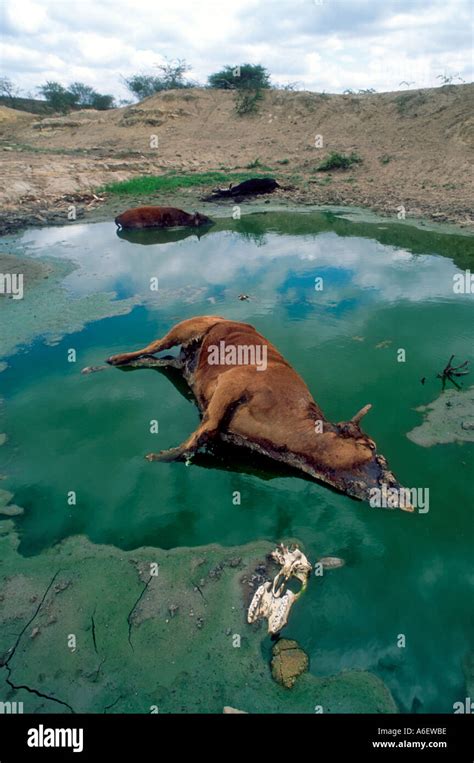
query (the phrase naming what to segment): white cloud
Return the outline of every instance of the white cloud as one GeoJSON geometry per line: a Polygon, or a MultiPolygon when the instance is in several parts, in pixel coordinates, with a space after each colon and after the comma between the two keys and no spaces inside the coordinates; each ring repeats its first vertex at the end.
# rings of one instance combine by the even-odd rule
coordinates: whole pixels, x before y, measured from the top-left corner
{"type": "Polygon", "coordinates": [[[209,74],[226,64],[249,62],[265,64],[278,82],[300,82],[308,89],[341,91],[347,88],[397,89],[402,80],[412,81],[415,86],[439,85],[438,74],[458,74],[468,81],[472,78],[470,24],[472,20],[472,6],[469,0],[327,0],[320,4],[305,0],[240,0],[234,3],[224,3],[219,0],[176,0],[172,2],[152,0],[83,0],[79,3],[68,0],[3,0],[3,68],[8,76],[26,90],[32,90],[49,77],[66,84],[73,79],[72,72],[81,71],[83,80],[99,89],[122,97],[127,94],[120,78],[142,70],[153,71],[154,66],[165,59],[185,58],[192,67],[191,77],[204,83],[209,74]]]}
{"type": "Polygon", "coordinates": [[[21,2],[15,3],[6,3],[5,13],[7,22],[12,29],[19,33],[33,34],[47,27],[48,17],[47,9],[39,3],[32,0],[21,0],[21,2]]]}
{"type": "MultiPolygon", "coordinates": [[[[90,226],[82,225],[31,230],[23,235],[22,242],[28,254],[33,256],[47,249],[50,256],[69,257],[79,266],[66,278],[65,285],[76,294],[84,295],[93,291],[113,292],[117,283],[126,283],[132,294],[145,302],[150,298],[149,279],[151,273],[159,277],[161,287],[171,300],[180,300],[182,287],[201,295],[216,286],[238,283],[243,273],[248,282],[265,297],[266,308],[275,301],[288,281],[288,276],[317,275],[327,269],[350,273],[350,279],[332,281],[318,297],[319,304],[339,304],[346,298],[364,301],[364,290],[368,290],[374,298],[389,304],[399,302],[423,302],[436,297],[459,302],[460,295],[453,295],[453,275],[460,271],[450,259],[442,256],[414,255],[407,250],[359,237],[341,237],[331,232],[313,236],[299,236],[297,251],[292,236],[266,233],[264,243],[243,242],[237,232],[213,233],[212,229],[199,241],[192,236],[180,242],[178,251],[175,243],[143,246],[137,256],[137,244],[118,240],[112,223],[97,223],[91,239],[90,226]]],[[[309,279],[301,295],[306,299],[313,299],[314,293],[309,279]]]]}

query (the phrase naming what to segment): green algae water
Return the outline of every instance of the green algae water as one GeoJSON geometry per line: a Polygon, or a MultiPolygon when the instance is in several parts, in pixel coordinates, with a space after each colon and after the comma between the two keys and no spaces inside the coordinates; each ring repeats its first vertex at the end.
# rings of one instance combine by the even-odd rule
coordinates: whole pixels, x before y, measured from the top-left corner
{"type": "MultiPolygon", "coordinates": [[[[229,549],[258,541],[298,540],[311,562],[322,556],[342,556],[346,566],[311,579],[307,592],[294,607],[283,636],[296,639],[309,655],[311,673],[319,678],[354,669],[369,671],[384,681],[402,712],[452,712],[453,703],[467,697],[463,665],[472,647],[473,442],[450,442],[423,447],[406,436],[425,419],[416,409],[441,397],[441,383],[437,376],[453,353],[459,363],[472,357],[474,333],[474,293],[455,293],[452,280],[474,264],[474,238],[436,233],[387,222],[355,223],[329,213],[270,212],[250,215],[238,221],[220,220],[207,231],[117,233],[111,222],[27,231],[4,239],[3,252],[25,262],[25,299],[0,301],[0,356],[9,365],[0,375],[0,430],[8,436],[0,451],[1,485],[25,511],[13,520],[19,539],[19,568],[72,536],[83,535],[93,542],[131,552],[144,546],[170,550],[218,544],[229,549]],[[120,371],[109,367],[95,374],[80,375],[83,367],[101,365],[108,355],[144,346],[181,320],[200,314],[214,314],[251,323],[275,345],[305,380],[318,404],[332,421],[347,420],[366,403],[374,405],[363,424],[403,485],[429,490],[429,512],[411,514],[372,508],[271,464],[232,450],[200,455],[188,468],[182,463],[147,463],[144,454],[181,444],[200,421],[190,393],[175,375],[149,370],[120,371]],[[151,421],[158,421],[158,433],[150,433],[151,421]],[[73,490],[77,498],[74,506],[67,499],[73,490]],[[40,265],[48,270],[30,277],[40,265]]],[[[271,642],[260,632],[262,666],[270,657],[271,642]]],[[[474,379],[466,375],[458,394],[465,394],[474,379]]],[[[308,695],[308,708],[318,704],[308,695]]],[[[474,415],[467,407],[466,421],[474,415]]]]}

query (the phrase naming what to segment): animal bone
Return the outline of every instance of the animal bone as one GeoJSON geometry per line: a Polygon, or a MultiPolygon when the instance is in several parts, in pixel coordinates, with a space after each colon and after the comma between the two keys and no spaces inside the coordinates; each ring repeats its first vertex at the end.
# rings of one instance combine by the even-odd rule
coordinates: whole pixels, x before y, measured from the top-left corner
{"type": "Polygon", "coordinates": [[[106,365],[101,365],[99,366],[90,366],[86,367],[81,370],[81,374],[85,375],[109,369],[106,365]]]}
{"type": "Polygon", "coordinates": [[[306,557],[297,547],[292,551],[282,544],[271,553],[272,558],[278,563],[282,565],[282,569],[275,579],[276,582],[279,577],[284,577],[284,581],[288,580],[292,575],[301,581],[303,587],[302,590],[306,587],[308,577],[311,570],[311,566],[306,557]]]}
{"type": "Polygon", "coordinates": [[[248,612],[248,622],[252,623],[261,618],[268,619],[268,634],[277,634],[287,623],[291,607],[304,591],[312,568],[305,555],[297,547],[291,550],[282,544],[271,553],[272,558],[283,567],[274,578],[273,583],[267,581],[258,588],[250,604],[248,612]],[[301,590],[296,594],[288,588],[285,592],[285,586],[290,577],[296,577],[302,584],[301,590]]]}
{"type": "Polygon", "coordinates": [[[293,592],[289,590],[282,596],[274,593],[272,583],[269,580],[258,588],[253,598],[248,611],[248,622],[251,623],[255,622],[259,619],[263,618],[268,620],[268,630],[269,634],[276,634],[287,624],[289,613],[292,605],[297,597],[293,592]]]}
{"type": "Polygon", "coordinates": [[[277,634],[287,623],[291,607],[298,597],[290,590],[288,590],[283,597],[274,599],[270,613],[268,617],[268,632],[271,634],[277,634]]]}

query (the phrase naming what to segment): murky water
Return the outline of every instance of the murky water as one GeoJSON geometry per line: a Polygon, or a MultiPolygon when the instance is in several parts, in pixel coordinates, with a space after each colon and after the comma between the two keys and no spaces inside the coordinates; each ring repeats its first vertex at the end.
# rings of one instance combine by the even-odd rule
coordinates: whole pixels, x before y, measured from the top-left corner
{"type": "MultiPolygon", "coordinates": [[[[423,420],[415,408],[440,396],[440,381],[435,378],[453,352],[460,361],[472,356],[474,333],[474,295],[453,293],[453,276],[474,261],[473,238],[430,233],[397,225],[352,223],[329,214],[266,213],[232,221],[221,221],[200,238],[187,232],[147,233],[119,237],[111,223],[33,230],[8,240],[8,250],[34,258],[68,258],[77,265],[62,281],[71,307],[84,303],[83,329],[48,344],[43,340],[41,307],[35,317],[37,338],[8,359],[9,368],[0,375],[1,393],[5,400],[0,430],[8,433],[8,444],[0,450],[0,470],[9,475],[5,484],[26,513],[17,519],[23,556],[34,555],[69,535],[83,533],[94,541],[129,549],[148,544],[166,548],[216,543],[231,546],[258,539],[298,538],[311,560],[328,555],[342,556],[348,564],[314,581],[294,612],[284,635],[297,639],[311,656],[311,671],[322,676],[347,668],[369,668],[385,680],[402,710],[451,712],[453,702],[464,696],[462,662],[471,645],[473,445],[458,443],[421,448],[405,436],[423,420]],[[326,415],[336,422],[348,418],[369,401],[374,407],[363,423],[403,484],[430,489],[429,512],[415,515],[372,509],[317,484],[232,454],[218,460],[202,456],[194,465],[146,463],[144,454],[179,444],[198,425],[198,411],[186,391],[165,374],[145,369],[127,373],[112,368],[86,377],[79,372],[84,366],[97,365],[114,352],[140,347],[163,334],[176,322],[198,314],[214,314],[250,322],[274,343],[304,378],[326,415]],[[116,300],[129,300],[128,313],[88,322],[87,299],[101,292],[116,292],[116,300]],[[67,505],[68,491],[77,491],[77,506],[67,505]],[[159,434],[150,434],[150,420],[159,420],[159,434]],[[233,505],[233,491],[241,491],[241,506],[233,505]],[[150,290],[150,279],[159,279],[159,291],[150,290]],[[76,350],[76,363],[67,362],[70,349],[76,350]],[[323,278],[323,291],[315,290],[316,278],[323,278]],[[400,348],[406,352],[405,362],[398,362],[400,348]],[[242,292],[251,296],[247,302],[237,299],[242,292]],[[402,633],[407,646],[396,646],[402,633]]],[[[3,337],[20,317],[21,303],[0,303],[3,337]]],[[[55,336],[70,316],[62,309],[55,336]]]]}

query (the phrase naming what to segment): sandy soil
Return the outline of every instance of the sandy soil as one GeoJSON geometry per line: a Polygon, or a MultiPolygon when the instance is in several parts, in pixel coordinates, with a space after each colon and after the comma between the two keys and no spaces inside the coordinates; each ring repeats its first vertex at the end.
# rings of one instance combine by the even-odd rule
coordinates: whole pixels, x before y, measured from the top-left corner
{"type": "MultiPolygon", "coordinates": [[[[474,193],[472,166],[474,151],[474,84],[429,89],[368,95],[326,95],[304,92],[268,91],[257,116],[238,117],[234,114],[232,93],[211,90],[171,91],[153,96],[139,104],[106,112],[81,111],[70,115],[46,118],[0,107],[0,147],[4,166],[0,180],[1,230],[11,230],[22,224],[43,224],[65,220],[69,203],[79,203],[79,216],[105,203],[95,198],[94,193],[102,184],[138,176],[177,170],[183,173],[240,169],[257,159],[280,177],[285,189],[274,194],[291,203],[342,204],[366,207],[395,217],[403,205],[407,218],[420,217],[474,227],[472,200],[474,193]],[[364,161],[348,170],[318,173],[315,168],[330,151],[357,152],[364,161]],[[322,136],[323,147],[315,147],[317,135],[322,136]]],[[[192,202],[201,199],[203,188],[194,189],[192,202]]],[[[167,202],[162,194],[157,203],[167,202]]]]}

